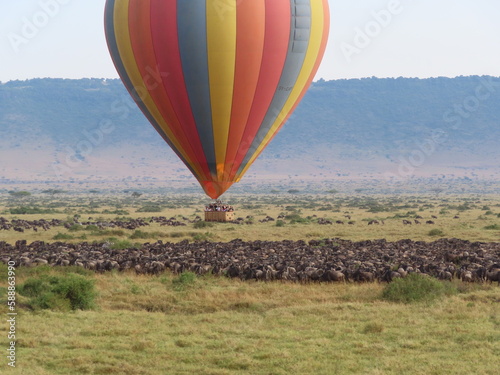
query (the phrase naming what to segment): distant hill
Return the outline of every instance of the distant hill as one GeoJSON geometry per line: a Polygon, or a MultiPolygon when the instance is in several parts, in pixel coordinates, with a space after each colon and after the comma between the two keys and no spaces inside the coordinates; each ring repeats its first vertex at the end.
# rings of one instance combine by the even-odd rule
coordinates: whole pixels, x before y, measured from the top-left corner
{"type": "MultiPolygon", "coordinates": [[[[498,177],[500,153],[500,77],[469,77],[418,79],[365,79],[322,81],[314,83],[290,120],[249,171],[249,178],[285,177],[296,176],[302,178],[368,178],[448,175],[498,177]]],[[[0,180],[119,179],[190,179],[189,174],[135,106],[119,80],[89,79],[74,80],[58,79],[35,79],[24,81],[11,81],[0,85],[0,180]]]]}

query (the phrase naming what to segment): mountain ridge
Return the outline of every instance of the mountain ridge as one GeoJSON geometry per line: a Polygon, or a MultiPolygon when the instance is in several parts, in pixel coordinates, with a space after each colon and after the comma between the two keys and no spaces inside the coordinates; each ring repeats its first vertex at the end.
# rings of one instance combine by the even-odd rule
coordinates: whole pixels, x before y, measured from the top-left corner
{"type": "MultiPolygon", "coordinates": [[[[500,177],[496,160],[500,160],[500,105],[500,77],[471,76],[452,78],[373,78],[327,81],[321,80],[313,84],[287,123],[248,172],[248,180],[274,176],[324,179],[331,178],[380,178],[395,179],[438,175],[500,177]]],[[[84,79],[76,80],[43,78],[23,81],[11,81],[0,84],[0,178],[18,180],[46,180],[106,178],[119,179],[179,179],[192,182],[189,172],[151,126],[131,99],[120,81],[116,79],[84,79]]]]}

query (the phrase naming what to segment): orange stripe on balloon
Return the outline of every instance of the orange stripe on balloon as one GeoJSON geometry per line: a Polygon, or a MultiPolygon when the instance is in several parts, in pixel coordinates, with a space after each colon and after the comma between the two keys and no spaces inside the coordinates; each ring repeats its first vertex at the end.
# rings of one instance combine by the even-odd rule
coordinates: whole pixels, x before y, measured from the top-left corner
{"type": "Polygon", "coordinates": [[[288,45],[290,37],[290,25],[291,19],[290,0],[266,0],[265,5],[265,32],[264,47],[260,75],[255,93],[251,111],[228,178],[229,180],[233,180],[253,141],[257,133],[273,99],[275,93],[283,70],[288,49],[288,45]]]}
{"type": "Polygon", "coordinates": [[[237,7],[237,20],[236,63],[233,100],[228,141],[223,179],[228,181],[239,146],[242,139],[254,100],[254,97],[258,83],[264,49],[265,29],[265,0],[252,0],[239,3],[237,7]]]}
{"type": "MultiPolygon", "coordinates": [[[[288,120],[291,115],[295,110],[301,101],[308,90],[318,70],[325,52],[327,44],[329,33],[330,18],[328,2],[327,0],[322,0],[323,4],[323,26],[324,24],[321,45],[319,51],[315,64],[306,84],[295,103],[289,112],[280,125],[257,154],[255,157],[252,157],[251,161],[255,161],[279,132],[284,125],[288,120]]],[[[238,182],[246,171],[245,169],[240,175],[235,177],[235,182],[238,182]]]]}

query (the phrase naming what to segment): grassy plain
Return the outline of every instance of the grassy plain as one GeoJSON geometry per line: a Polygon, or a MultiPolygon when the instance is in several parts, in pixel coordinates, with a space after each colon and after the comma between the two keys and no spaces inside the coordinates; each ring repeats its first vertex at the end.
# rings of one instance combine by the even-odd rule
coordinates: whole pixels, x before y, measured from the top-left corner
{"type": "MultiPolygon", "coordinates": [[[[380,196],[344,197],[324,194],[313,196],[298,195],[234,197],[230,202],[236,207],[236,216],[251,221],[252,225],[212,224],[203,228],[197,228],[192,224],[178,227],[162,226],[155,224],[140,228],[139,234],[129,230],[116,230],[100,231],[84,226],[71,231],[61,227],[54,227],[47,231],[28,230],[21,234],[13,231],[0,231],[0,239],[12,243],[21,238],[31,241],[49,241],[62,240],[70,242],[115,240],[137,242],[160,240],[175,242],[186,239],[191,240],[229,241],[237,237],[245,241],[260,240],[302,240],[337,237],[356,241],[382,238],[392,241],[409,238],[413,240],[432,241],[441,237],[466,239],[472,241],[498,241],[500,237],[500,196],[467,197],[453,196],[435,197],[400,196],[396,197],[380,196]],[[286,216],[282,226],[277,226],[275,221],[259,223],[268,215],[276,219],[281,214],[286,216]],[[334,225],[318,225],[318,217],[333,221],[334,225]],[[368,225],[369,220],[383,220],[385,225],[368,225]],[[420,224],[414,224],[414,218],[421,215],[420,224]],[[402,220],[412,221],[413,225],[403,225],[402,220]],[[335,224],[339,219],[345,224],[335,224]],[[425,224],[429,219],[435,224],[425,224]]],[[[154,216],[174,217],[181,221],[183,216],[192,220],[198,215],[203,216],[203,207],[208,201],[183,195],[167,198],[157,195],[150,195],[134,199],[129,196],[63,195],[56,197],[30,197],[0,201],[0,215],[10,220],[15,218],[29,220],[55,218],[71,222],[75,214],[81,222],[92,221],[128,220],[141,217],[148,219],[154,216]]]]}
{"type": "MultiPolygon", "coordinates": [[[[455,281],[461,293],[441,299],[435,303],[399,304],[381,299],[384,284],[306,284],[247,282],[207,276],[184,283],[168,272],[155,277],[112,272],[86,275],[95,282],[98,293],[95,310],[70,312],[56,311],[32,311],[27,308],[25,297],[18,296],[17,369],[8,368],[4,357],[0,372],[28,375],[63,374],[352,374],[388,375],[393,374],[497,374],[500,367],[500,288],[494,285],[466,285],[455,281]]],[[[20,239],[54,242],[58,236],[69,242],[109,241],[118,246],[161,240],[165,241],[196,240],[227,241],[237,238],[245,240],[303,240],[339,237],[352,240],[380,239],[396,240],[409,238],[415,240],[432,241],[442,237],[454,237],[476,241],[498,241],[500,233],[500,196],[470,197],[448,196],[360,197],[290,195],[286,197],[274,196],[234,197],[231,201],[240,217],[252,216],[253,225],[217,224],[197,229],[193,224],[177,227],[153,225],[140,228],[140,232],[123,229],[100,231],[83,226],[77,230],[54,227],[47,231],[0,231],[0,240],[12,243],[20,239]],[[274,218],[281,214],[286,216],[282,227],[275,222],[258,223],[268,215],[274,218]],[[316,218],[343,220],[345,224],[319,225],[316,218]],[[421,225],[403,225],[402,220],[414,220],[416,215],[422,216],[421,225]],[[384,225],[367,225],[371,219],[384,220],[384,225]],[[345,215],[350,215],[355,224],[349,225],[345,215]],[[433,228],[442,232],[437,235],[429,234],[433,228]],[[424,224],[431,219],[435,224],[424,224]]],[[[201,212],[206,201],[188,196],[165,197],[149,195],[133,199],[129,196],[70,195],[9,198],[0,201],[0,217],[30,220],[56,218],[70,222],[76,214],[80,221],[107,221],[160,216],[192,219],[201,212]]],[[[23,268],[16,270],[18,285],[38,273],[60,274],[68,271],[55,269],[23,268]]],[[[0,280],[0,315],[7,314],[6,293],[7,280],[4,267],[0,280]]],[[[7,349],[7,324],[0,324],[0,343],[7,349]]]]}
{"type": "MultiPolygon", "coordinates": [[[[180,277],[168,273],[158,276],[138,276],[132,273],[108,273],[87,276],[95,280],[99,295],[96,310],[71,312],[45,311],[32,312],[22,309],[18,318],[17,367],[12,373],[41,375],[50,374],[323,374],[496,374],[500,364],[500,292],[497,286],[457,285],[463,292],[431,304],[398,304],[381,300],[383,284],[307,284],[245,282],[207,276],[183,284],[175,281],[180,277]]],[[[35,273],[36,269],[19,269],[18,283],[35,273]]],[[[0,335],[6,338],[7,328],[4,323],[0,328],[0,335]]],[[[6,303],[2,300],[1,313],[6,314],[6,303]]],[[[61,270],[42,271],[54,274],[65,272],[61,270]]]]}

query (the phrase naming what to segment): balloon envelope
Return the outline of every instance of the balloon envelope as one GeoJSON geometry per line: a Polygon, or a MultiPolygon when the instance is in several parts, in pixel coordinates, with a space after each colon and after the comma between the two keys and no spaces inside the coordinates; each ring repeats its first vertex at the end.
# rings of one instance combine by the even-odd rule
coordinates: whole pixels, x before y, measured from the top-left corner
{"type": "Polygon", "coordinates": [[[116,68],[127,89],[142,111],[159,133],[192,172],[210,197],[217,198],[242,176],[286,121],[307,90],[318,68],[326,46],[329,27],[328,0],[107,0],[105,12],[105,29],[108,46],[116,68]]]}

